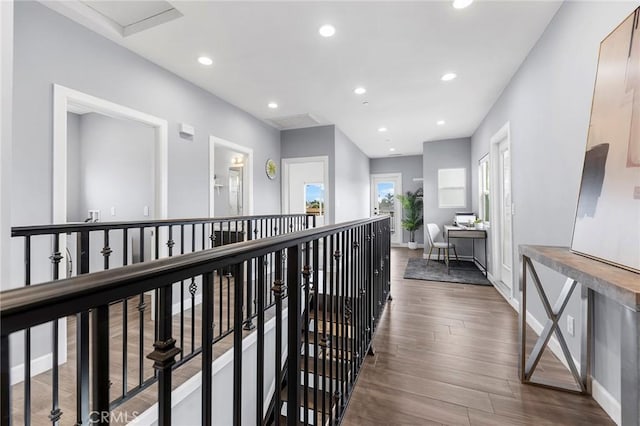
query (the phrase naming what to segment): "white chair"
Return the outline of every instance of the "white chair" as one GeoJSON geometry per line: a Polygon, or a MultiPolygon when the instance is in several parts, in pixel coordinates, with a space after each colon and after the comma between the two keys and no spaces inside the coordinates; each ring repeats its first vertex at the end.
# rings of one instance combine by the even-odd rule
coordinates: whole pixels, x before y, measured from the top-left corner
{"type": "Polygon", "coordinates": [[[427,266],[430,259],[433,249],[436,248],[438,249],[438,261],[440,260],[440,256],[441,250],[444,250],[445,257],[445,261],[448,265],[449,259],[449,250],[452,249],[455,256],[457,262],[459,260],[458,256],[456,251],[455,244],[442,241],[437,241],[440,234],[440,229],[437,224],[433,223],[427,223],[427,234],[430,244],[430,248],[429,253],[427,259],[427,266]]]}

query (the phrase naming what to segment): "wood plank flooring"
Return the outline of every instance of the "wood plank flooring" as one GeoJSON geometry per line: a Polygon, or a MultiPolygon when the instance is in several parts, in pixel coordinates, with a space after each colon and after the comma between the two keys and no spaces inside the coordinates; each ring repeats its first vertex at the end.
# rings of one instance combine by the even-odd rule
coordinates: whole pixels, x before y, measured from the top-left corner
{"type": "MultiPolygon", "coordinates": [[[[422,252],[399,248],[392,248],[392,300],[387,306],[379,325],[374,342],[377,355],[368,358],[358,380],[343,422],[344,426],[412,425],[614,425],[612,421],[591,397],[549,390],[520,383],[518,377],[518,320],[515,312],[493,287],[438,283],[402,279],[408,258],[421,256],[422,252]]],[[[570,374],[553,354],[545,353],[539,368],[543,377],[566,384],[572,384],[570,374]]]]}

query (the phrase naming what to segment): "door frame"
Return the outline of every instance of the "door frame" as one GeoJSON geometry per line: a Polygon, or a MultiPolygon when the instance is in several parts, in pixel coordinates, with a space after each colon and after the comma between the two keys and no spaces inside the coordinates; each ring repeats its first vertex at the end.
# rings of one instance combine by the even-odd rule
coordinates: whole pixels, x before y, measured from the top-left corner
{"type": "MultiPolygon", "coordinates": [[[[374,180],[378,178],[383,179],[396,180],[398,184],[395,195],[403,194],[402,183],[402,173],[378,173],[370,175],[370,212],[373,216],[373,200],[375,189],[374,180]]],[[[392,235],[391,241],[392,245],[404,246],[408,245],[403,240],[404,230],[401,225],[402,221],[403,213],[402,205],[398,199],[394,196],[394,202],[395,210],[400,213],[395,216],[395,228],[400,231],[396,234],[399,235],[399,241],[394,241],[392,235]]]]}
{"type": "MultiPolygon", "coordinates": [[[[67,136],[67,116],[68,112],[96,113],[113,118],[122,119],[139,123],[154,128],[154,169],[153,173],[154,203],[153,219],[168,219],[168,121],[125,106],[60,85],[54,83],[53,88],[53,172],[52,201],[53,207],[52,220],[54,224],[67,222],[67,163],[68,159],[67,152],[68,143],[67,136]]],[[[61,278],[66,276],[65,265],[62,261],[59,266],[61,278]]],[[[67,247],[64,238],[61,242],[61,253],[67,247]]],[[[161,245],[160,257],[164,255],[166,248],[161,245]]]]}
{"type": "Polygon", "coordinates": [[[221,147],[242,153],[246,156],[246,163],[243,168],[243,215],[253,215],[254,211],[253,200],[254,196],[253,191],[253,173],[254,153],[253,149],[212,135],[209,138],[209,217],[215,217],[215,202],[214,198],[215,184],[214,178],[215,172],[215,146],[221,147]]]}
{"type": "Polygon", "coordinates": [[[324,199],[325,225],[332,224],[333,222],[333,215],[331,211],[331,195],[329,173],[329,156],[312,156],[310,157],[304,157],[282,158],[281,163],[282,161],[281,198],[281,210],[283,214],[288,214],[290,210],[289,207],[289,165],[294,164],[313,162],[319,162],[323,163],[324,185],[324,199]]]}
{"type": "MultiPolygon", "coordinates": [[[[517,268],[512,267],[516,264],[514,261],[514,233],[513,218],[514,214],[513,209],[513,179],[511,179],[511,197],[512,205],[511,236],[512,258],[512,266],[511,287],[507,286],[502,279],[501,254],[501,221],[499,209],[495,207],[502,203],[499,192],[500,178],[500,172],[499,168],[500,160],[500,147],[501,143],[506,142],[511,158],[513,158],[510,130],[510,122],[507,122],[490,138],[490,225],[492,241],[491,247],[492,267],[491,273],[494,285],[505,295],[511,300],[515,300],[516,286],[517,281],[514,276],[517,268]]],[[[513,176],[513,160],[510,161],[511,176],[513,176]]]]}

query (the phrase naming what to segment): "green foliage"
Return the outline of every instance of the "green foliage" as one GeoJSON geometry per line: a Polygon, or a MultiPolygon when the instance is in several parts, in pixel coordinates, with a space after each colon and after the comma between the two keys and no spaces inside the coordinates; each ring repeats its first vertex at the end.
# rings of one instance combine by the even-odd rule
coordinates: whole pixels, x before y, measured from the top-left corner
{"type": "Polygon", "coordinates": [[[415,243],[415,232],[421,228],[423,224],[423,189],[420,188],[414,192],[407,191],[405,195],[396,195],[401,204],[403,209],[402,227],[410,233],[410,241],[415,243]]]}

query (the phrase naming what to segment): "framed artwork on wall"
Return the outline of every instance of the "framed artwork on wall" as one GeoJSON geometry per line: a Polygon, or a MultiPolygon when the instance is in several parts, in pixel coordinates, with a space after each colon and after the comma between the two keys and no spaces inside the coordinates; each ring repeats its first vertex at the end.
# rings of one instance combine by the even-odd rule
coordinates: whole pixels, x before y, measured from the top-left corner
{"type": "Polygon", "coordinates": [[[601,42],[584,164],[571,248],[575,252],[640,273],[640,8],[638,8],[601,42]]]}

